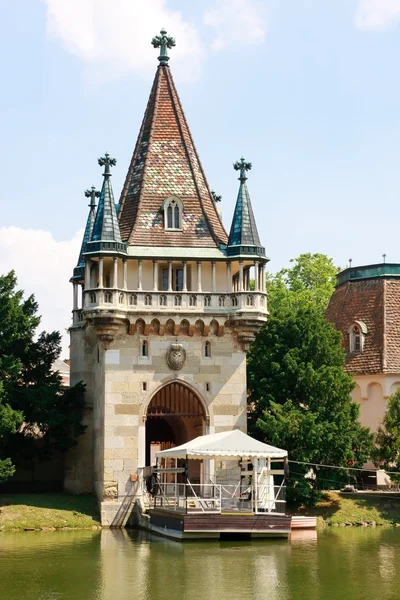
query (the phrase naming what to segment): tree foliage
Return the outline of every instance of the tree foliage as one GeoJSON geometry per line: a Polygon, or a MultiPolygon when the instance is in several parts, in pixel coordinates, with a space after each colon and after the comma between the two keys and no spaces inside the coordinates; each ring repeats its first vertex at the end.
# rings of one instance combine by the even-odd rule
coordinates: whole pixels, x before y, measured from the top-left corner
{"type": "Polygon", "coordinates": [[[36,460],[50,456],[54,449],[64,450],[73,445],[77,436],[84,432],[84,428],[81,423],[84,405],[84,386],[80,384],[64,391],[59,373],[52,370],[52,365],[61,352],[61,335],[57,332],[40,334],[35,341],[35,335],[41,319],[37,314],[38,306],[33,296],[24,299],[22,291],[16,289],[17,281],[13,271],[6,275],[0,277],[0,481],[7,479],[15,470],[14,463],[26,460],[31,464],[36,460]]]}
{"type": "Polygon", "coordinates": [[[384,417],[382,425],[379,427],[375,437],[375,443],[372,455],[375,466],[391,472],[390,478],[396,481],[400,481],[400,474],[396,475],[392,472],[396,471],[400,472],[400,388],[398,388],[395,393],[389,397],[387,410],[384,417]]]}
{"type": "MultiPolygon", "coordinates": [[[[272,304],[270,317],[266,325],[259,333],[249,355],[248,363],[249,405],[249,428],[253,435],[269,443],[288,450],[289,459],[303,463],[314,463],[345,466],[361,466],[369,456],[371,447],[371,434],[357,422],[359,407],[350,399],[354,384],[351,376],[344,371],[344,352],[341,345],[341,334],[325,319],[324,310],[329,300],[328,292],[332,290],[332,277],[336,270],[329,259],[320,255],[303,255],[294,261],[293,270],[285,269],[266,283],[272,291],[272,304]]],[[[309,465],[295,464],[289,482],[290,499],[300,501],[312,501],[316,498],[315,487],[315,476],[326,489],[331,481],[336,487],[344,475],[331,470],[314,469],[313,478],[303,478],[311,470],[309,465]]]]}

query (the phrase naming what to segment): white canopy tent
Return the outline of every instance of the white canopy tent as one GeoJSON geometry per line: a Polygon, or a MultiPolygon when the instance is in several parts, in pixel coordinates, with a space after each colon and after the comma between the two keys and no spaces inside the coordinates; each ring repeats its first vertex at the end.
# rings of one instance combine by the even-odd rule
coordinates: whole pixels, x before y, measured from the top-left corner
{"type": "Polygon", "coordinates": [[[239,430],[234,430],[200,436],[182,445],[155,453],[157,458],[194,459],[217,459],[221,460],[250,459],[258,458],[261,459],[283,459],[287,457],[287,451],[274,447],[256,440],[239,430]]]}

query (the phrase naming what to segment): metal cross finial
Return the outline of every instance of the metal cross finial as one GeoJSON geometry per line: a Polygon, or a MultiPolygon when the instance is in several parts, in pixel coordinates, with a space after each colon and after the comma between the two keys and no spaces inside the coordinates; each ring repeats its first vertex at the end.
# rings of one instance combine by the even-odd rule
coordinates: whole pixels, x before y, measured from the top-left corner
{"type": "Polygon", "coordinates": [[[215,203],[217,203],[221,201],[222,197],[221,195],[217,195],[215,191],[213,189],[211,192],[211,195],[215,203]]]}
{"type": "Polygon", "coordinates": [[[96,204],[95,199],[100,197],[100,192],[96,190],[95,186],[92,186],[90,190],[89,189],[85,191],[85,197],[90,198],[90,202],[89,207],[91,208],[95,208],[96,204]]]}
{"type": "Polygon", "coordinates": [[[381,256],[383,256],[383,262],[386,263],[386,253],[385,253],[381,256]]]}
{"type": "Polygon", "coordinates": [[[349,260],[349,265],[351,268],[352,264],[352,258],[347,259],[349,260]]]}
{"type": "Polygon", "coordinates": [[[241,157],[240,161],[237,161],[237,162],[233,164],[233,168],[237,171],[240,171],[240,175],[239,180],[243,182],[247,179],[246,175],[246,171],[247,171],[251,170],[252,166],[251,162],[246,162],[244,158],[245,157],[241,157]]]}
{"type": "Polygon", "coordinates": [[[106,152],[105,156],[98,159],[98,164],[105,167],[104,171],[103,176],[111,176],[110,166],[115,166],[117,161],[115,158],[111,158],[109,154],[107,153],[106,152]]]}
{"type": "Polygon", "coordinates": [[[154,48],[160,48],[160,54],[158,58],[161,65],[167,65],[169,58],[167,51],[167,48],[170,49],[176,45],[175,39],[172,36],[168,35],[165,29],[160,30],[160,35],[154,36],[151,42],[154,48]]]}

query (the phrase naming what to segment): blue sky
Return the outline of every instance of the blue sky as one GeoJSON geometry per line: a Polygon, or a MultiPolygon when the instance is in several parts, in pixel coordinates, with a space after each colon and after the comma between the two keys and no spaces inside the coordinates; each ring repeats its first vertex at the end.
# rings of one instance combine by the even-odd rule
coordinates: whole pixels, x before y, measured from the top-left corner
{"type": "Polygon", "coordinates": [[[330,255],[338,266],[345,267],[350,256],[355,264],[379,263],[384,252],[388,261],[400,262],[399,234],[400,212],[400,80],[398,76],[400,0],[146,0],[0,0],[2,18],[0,110],[2,117],[0,149],[3,174],[0,192],[0,271],[15,267],[22,287],[36,294],[44,314],[43,327],[63,329],[68,326],[71,295],[68,279],[74,265],[87,212],[86,187],[101,185],[101,172],[96,159],[108,151],[119,160],[113,174],[114,194],[118,197],[134,147],[157,64],[157,54],[149,43],[163,25],[176,38],[177,48],[172,50],[170,64],[192,133],[211,187],[223,197],[221,205],[225,226],[229,230],[238,184],[232,165],[242,154],[254,164],[248,183],[261,238],[275,271],[303,252],[321,252],[330,255]]]}

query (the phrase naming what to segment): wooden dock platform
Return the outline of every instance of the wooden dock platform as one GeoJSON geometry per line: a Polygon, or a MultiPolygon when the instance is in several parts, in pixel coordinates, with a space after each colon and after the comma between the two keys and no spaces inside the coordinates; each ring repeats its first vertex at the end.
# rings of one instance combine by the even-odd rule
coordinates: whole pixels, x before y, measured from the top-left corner
{"type": "Polygon", "coordinates": [[[291,517],[287,515],[279,515],[271,513],[214,513],[210,512],[204,513],[181,513],[158,509],[149,509],[149,524],[152,532],[178,539],[218,538],[227,535],[249,537],[288,537],[291,530],[291,517]]]}

